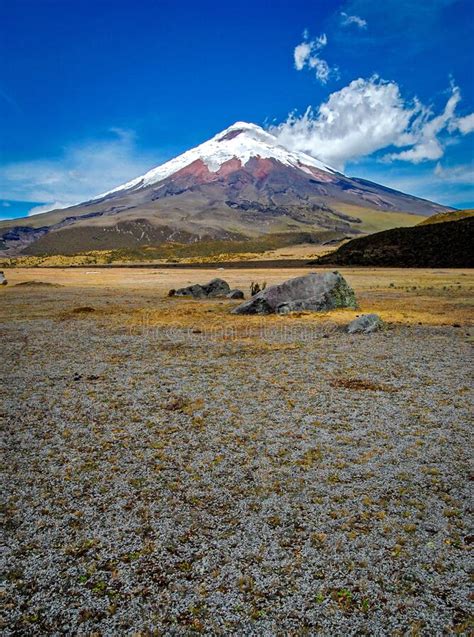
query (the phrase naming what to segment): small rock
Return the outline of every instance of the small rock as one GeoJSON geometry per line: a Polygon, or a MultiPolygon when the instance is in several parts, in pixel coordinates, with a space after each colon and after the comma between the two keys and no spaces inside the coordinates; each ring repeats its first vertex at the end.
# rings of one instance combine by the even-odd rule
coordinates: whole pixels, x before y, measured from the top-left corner
{"type": "Polygon", "coordinates": [[[238,289],[232,289],[226,296],[226,298],[235,299],[244,299],[244,294],[242,290],[238,289]]]}
{"type": "Polygon", "coordinates": [[[230,287],[227,282],[219,278],[215,278],[208,283],[202,285],[196,284],[175,290],[174,296],[190,296],[194,298],[212,298],[225,297],[230,291],[230,287]]]}
{"type": "Polygon", "coordinates": [[[365,314],[357,318],[350,323],[347,328],[347,332],[351,334],[356,333],[362,333],[366,334],[374,332],[380,330],[383,325],[383,322],[380,317],[376,314],[365,314]]]}
{"type": "Polygon", "coordinates": [[[187,402],[183,397],[179,396],[174,396],[164,405],[163,406],[164,409],[168,411],[179,411],[183,409],[187,404],[187,402]]]}
{"type": "Polygon", "coordinates": [[[72,310],[72,313],[77,314],[86,314],[95,312],[95,308],[88,306],[83,306],[81,307],[77,307],[72,310]]]}
{"type": "Polygon", "coordinates": [[[175,291],[175,296],[189,296],[195,298],[204,298],[207,296],[202,286],[198,284],[193,284],[195,285],[188,286],[184,288],[180,288],[175,291]]]}
{"type": "Polygon", "coordinates": [[[0,285],[7,285],[7,283],[8,283],[3,271],[0,271],[0,285]]]}

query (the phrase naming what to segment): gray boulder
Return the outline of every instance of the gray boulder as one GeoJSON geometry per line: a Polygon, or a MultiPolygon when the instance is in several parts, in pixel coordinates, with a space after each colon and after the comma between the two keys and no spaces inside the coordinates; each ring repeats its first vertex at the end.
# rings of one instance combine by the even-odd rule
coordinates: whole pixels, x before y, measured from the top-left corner
{"type": "Polygon", "coordinates": [[[354,320],[348,325],[347,332],[351,334],[357,333],[361,333],[368,334],[379,330],[383,327],[383,322],[380,317],[376,314],[366,314],[360,316],[354,320]]]}
{"type": "Polygon", "coordinates": [[[215,278],[208,283],[203,285],[202,287],[208,297],[225,297],[230,291],[230,287],[226,281],[219,278],[215,278]]]}
{"type": "Polygon", "coordinates": [[[0,271],[0,285],[7,285],[7,283],[8,283],[3,271],[0,271]]]}
{"type": "Polygon", "coordinates": [[[182,288],[176,289],[173,296],[187,296],[195,298],[204,298],[207,296],[202,286],[198,284],[193,285],[182,288]]]}
{"type": "Polygon", "coordinates": [[[219,278],[215,278],[208,283],[203,285],[197,284],[182,288],[176,290],[173,296],[190,296],[194,298],[210,298],[225,297],[230,291],[230,287],[227,282],[219,278]]]}
{"type": "Polygon", "coordinates": [[[226,298],[233,299],[244,299],[244,294],[242,290],[238,289],[232,289],[226,296],[226,298]]]}
{"type": "Polygon", "coordinates": [[[327,272],[323,273],[313,273],[287,280],[281,284],[270,286],[233,310],[234,314],[265,314],[278,313],[285,314],[296,311],[306,310],[318,312],[347,307],[356,309],[357,305],[354,292],[339,272],[327,272]]]}

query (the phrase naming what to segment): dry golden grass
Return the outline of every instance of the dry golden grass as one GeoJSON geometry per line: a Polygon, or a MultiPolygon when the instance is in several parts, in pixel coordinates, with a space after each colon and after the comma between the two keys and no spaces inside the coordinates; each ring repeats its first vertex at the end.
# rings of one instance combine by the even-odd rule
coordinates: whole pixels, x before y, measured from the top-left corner
{"type": "Polygon", "coordinates": [[[284,247],[269,251],[263,253],[255,256],[253,260],[282,259],[307,259],[309,260],[329,253],[335,250],[341,244],[321,245],[307,243],[284,247]]]}
{"type": "Polygon", "coordinates": [[[290,260],[294,259],[309,260],[329,253],[335,250],[340,244],[325,245],[312,243],[303,243],[268,250],[233,252],[213,252],[209,255],[181,256],[171,254],[160,258],[152,258],[154,248],[143,248],[143,254],[134,256],[121,254],[111,250],[100,250],[72,255],[22,256],[3,259],[0,263],[0,267],[31,268],[42,268],[93,267],[107,265],[113,263],[117,266],[125,267],[139,263],[150,266],[164,265],[172,261],[176,263],[191,264],[210,264],[234,262],[272,260],[290,260]]]}
{"type": "Polygon", "coordinates": [[[10,285],[0,287],[1,300],[0,317],[21,319],[35,317],[69,318],[80,321],[84,316],[117,325],[173,326],[205,331],[230,328],[233,337],[240,332],[247,334],[252,327],[279,325],[326,323],[345,324],[361,313],[376,312],[388,323],[439,325],[467,325],[471,323],[474,274],[472,270],[454,270],[350,268],[339,268],[355,290],[360,306],[358,311],[341,310],[320,314],[303,312],[288,317],[272,316],[264,317],[231,315],[230,310],[239,302],[224,300],[208,300],[202,301],[167,297],[168,290],[199,282],[205,282],[215,277],[225,278],[231,286],[241,288],[248,297],[250,281],[265,281],[270,285],[311,271],[311,269],[202,269],[102,268],[26,269],[7,269],[6,275],[10,285]],[[17,285],[31,280],[54,284],[61,287],[17,285]],[[96,311],[84,313],[77,309],[86,306],[96,311]]]}

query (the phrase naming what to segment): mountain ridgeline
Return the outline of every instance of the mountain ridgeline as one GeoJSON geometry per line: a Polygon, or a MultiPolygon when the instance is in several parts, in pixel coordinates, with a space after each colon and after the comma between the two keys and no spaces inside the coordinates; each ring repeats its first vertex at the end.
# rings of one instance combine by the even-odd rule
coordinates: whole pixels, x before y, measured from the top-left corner
{"type": "Polygon", "coordinates": [[[4,256],[62,254],[73,254],[86,251],[180,244],[241,242],[276,235],[305,236],[319,243],[326,238],[355,236],[398,226],[416,225],[426,216],[447,212],[448,208],[360,179],[348,177],[311,156],[282,147],[276,137],[256,125],[238,122],[206,142],[127,183],[81,204],[22,219],[0,223],[0,253],[4,256]]]}

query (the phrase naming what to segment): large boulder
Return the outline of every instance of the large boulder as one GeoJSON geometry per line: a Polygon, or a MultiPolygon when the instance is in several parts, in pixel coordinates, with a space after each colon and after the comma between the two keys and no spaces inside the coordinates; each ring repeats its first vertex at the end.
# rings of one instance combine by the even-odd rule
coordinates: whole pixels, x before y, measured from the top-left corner
{"type": "Polygon", "coordinates": [[[327,272],[323,273],[313,273],[287,280],[281,284],[270,286],[233,310],[234,314],[264,314],[279,313],[284,314],[296,311],[306,310],[319,312],[346,307],[355,309],[357,305],[354,292],[339,272],[327,272]]]}
{"type": "Polygon", "coordinates": [[[366,314],[358,317],[354,320],[348,325],[347,332],[351,334],[356,333],[361,333],[368,334],[379,330],[383,327],[383,322],[380,317],[376,314],[366,314]]]}
{"type": "Polygon", "coordinates": [[[208,283],[203,285],[197,284],[178,289],[174,292],[173,296],[190,296],[194,298],[212,298],[225,297],[230,291],[230,287],[227,282],[219,278],[215,278],[208,283]]]}

